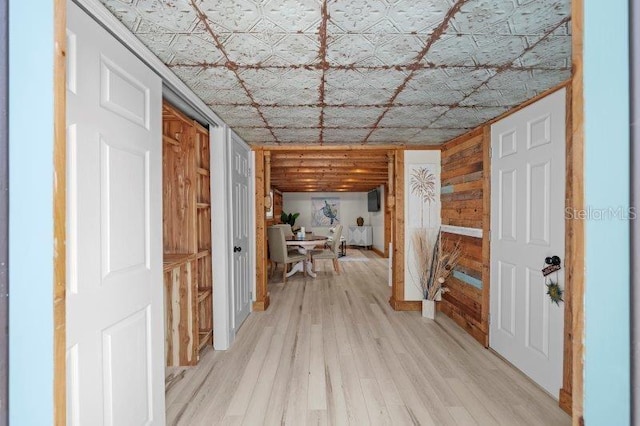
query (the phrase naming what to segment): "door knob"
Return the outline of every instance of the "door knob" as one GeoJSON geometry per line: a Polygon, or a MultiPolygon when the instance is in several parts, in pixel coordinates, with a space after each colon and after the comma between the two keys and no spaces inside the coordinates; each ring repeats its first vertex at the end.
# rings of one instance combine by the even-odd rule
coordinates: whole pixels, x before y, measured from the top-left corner
{"type": "Polygon", "coordinates": [[[552,256],[550,257],[546,257],[545,259],[545,263],[548,265],[560,266],[561,264],[561,260],[559,256],[552,256]]]}
{"type": "Polygon", "coordinates": [[[234,253],[237,252],[241,252],[242,250],[242,248],[238,246],[234,246],[234,253]]]}

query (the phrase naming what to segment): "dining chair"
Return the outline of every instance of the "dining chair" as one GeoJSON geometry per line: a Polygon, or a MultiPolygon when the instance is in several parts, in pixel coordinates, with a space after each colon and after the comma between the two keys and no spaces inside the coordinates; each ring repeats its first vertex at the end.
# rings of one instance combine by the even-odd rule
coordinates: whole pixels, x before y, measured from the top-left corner
{"type": "Polygon", "coordinates": [[[340,275],[340,269],[338,259],[338,253],[343,226],[341,225],[337,225],[334,230],[331,241],[328,249],[317,251],[313,251],[311,254],[313,270],[315,271],[315,265],[316,259],[331,259],[333,263],[335,272],[340,275]]]}
{"type": "MultiPolygon", "coordinates": [[[[282,227],[276,226],[270,226],[267,230],[268,243],[270,256],[270,261],[276,265],[272,268],[272,272],[274,271],[278,263],[283,263],[283,283],[286,284],[287,264],[295,263],[306,260],[306,255],[302,254],[294,253],[288,251],[287,248],[284,231],[282,227]]],[[[304,269],[304,273],[306,276],[306,269],[304,269]]]]}
{"type": "Polygon", "coordinates": [[[277,227],[279,227],[283,229],[285,238],[289,237],[293,237],[294,235],[292,228],[290,224],[277,224],[272,226],[277,227]]]}

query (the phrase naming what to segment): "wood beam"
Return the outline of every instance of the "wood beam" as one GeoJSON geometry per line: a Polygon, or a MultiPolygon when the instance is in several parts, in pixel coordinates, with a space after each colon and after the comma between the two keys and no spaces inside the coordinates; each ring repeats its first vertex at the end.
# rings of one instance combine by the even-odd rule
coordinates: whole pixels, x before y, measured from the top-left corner
{"type": "Polygon", "coordinates": [[[271,186],[271,153],[267,151],[264,154],[265,165],[264,166],[264,173],[265,177],[264,181],[264,190],[265,194],[264,199],[264,208],[267,212],[272,206],[273,201],[270,196],[271,186]]]}
{"type": "Polygon", "coordinates": [[[404,256],[405,258],[404,248],[404,151],[398,149],[395,154],[395,159],[394,168],[396,172],[396,178],[393,184],[395,187],[395,201],[393,231],[393,258],[392,281],[392,287],[390,303],[394,309],[402,309],[401,305],[405,302],[404,295],[404,256]]]}
{"type": "Polygon", "coordinates": [[[387,196],[387,205],[388,209],[392,209],[395,204],[395,197],[394,182],[395,178],[394,173],[394,166],[395,156],[392,151],[387,153],[387,179],[388,177],[387,187],[389,192],[387,196]]]}
{"type": "Polygon", "coordinates": [[[263,311],[267,309],[269,305],[269,296],[267,288],[267,273],[266,224],[266,220],[264,210],[264,151],[257,151],[255,154],[255,191],[256,213],[256,234],[255,238],[256,242],[256,295],[253,307],[253,311],[263,311]]]}
{"type": "MultiPolygon", "coordinates": [[[[491,134],[491,126],[485,126],[482,135],[483,169],[482,174],[482,222],[483,236],[481,245],[482,249],[482,292],[481,298],[482,302],[480,327],[482,332],[484,332],[484,338],[481,343],[488,348],[490,302],[490,237],[491,211],[491,162],[490,158],[491,134]]],[[[470,139],[476,141],[475,137],[470,139]]]]}
{"type": "Polygon", "coordinates": [[[298,168],[321,167],[326,167],[330,165],[335,168],[344,168],[348,169],[353,168],[378,169],[387,170],[387,163],[386,159],[366,160],[359,160],[336,158],[327,157],[323,159],[308,159],[300,160],[288,159],[282,160],[274,157],[271,161],[272,166],[275,168],[298,168]]]}

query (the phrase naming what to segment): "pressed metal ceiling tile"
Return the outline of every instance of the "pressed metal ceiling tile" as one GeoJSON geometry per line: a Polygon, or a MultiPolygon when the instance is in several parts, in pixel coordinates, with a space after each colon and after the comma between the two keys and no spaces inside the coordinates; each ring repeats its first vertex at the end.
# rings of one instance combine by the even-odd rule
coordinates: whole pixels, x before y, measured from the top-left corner
{"type": "Polygon", "coordinates": [[[152,19],[161,26],[173,32],[188,32],[193,29],[197,22],[197,15],[189,0],[174,0],[170,1],[156,0],[137,0],[136,5],[137,9],[143,19],[152,19]]]}
{"type": "Polygon", "coordinates": [[[251,144],[435,144],[444,142],[495,117],[509,108],[571,78],[570,0],[130,0],[101,0],[109,10],[135,34],[242,137],[251,144]]]}
{"type": "Polygon", "coordinates": [[[367,141],[374,142],[402,142],[407,140],[414,136],[422,130],[418,127],[410,128],[401,127],[403,128],[379,128],[375,129],[367,141]]]}
{"type": "Polygon", "coordinates": [[[188,34],[181,34],[175,36],[169,47],[175,53],[170,65],[179,64],[200,64],[202,63],[213,64],[217,63],[224,60],[222,53],[218,50],[213,42],[207,34],[190,35],[188,34]]]}
{"type": "Polygon", "coordinates": [[[272,0],[264,2],[262,8],[265,17],[276,23],[287,32],[291,33],[306,32],[316,33],[321,17],[321,6],[319,1],[311,0],[272,0]]]}
{"type": "Polygon", "coordinates": [[[212,87],[208,84],[204,82],[201,82],[194,86],[193,85],[193,90],[198,92],[200,98],[208,105],[225,104],[231,104],[235,105],[240,104],[250,104],[251,100],[245,93],[243,90],[231,89],[224,90],[212,87]]]}
{"type": "Polygon", "coordinates": [[[252,92],[254,100],[260,104],[268,106],[285,105],[301,105],[305,106],[312,105],[317,103],[318,95],[317,89],[292,89],[290,90],[285,87],[277,87],[273,88],[256,90],[252,92]]]}
{"type": "Polygon", "coordinates": [[[365,136],[369,133],[370,129],[352,129],[347,128],[343,129],[325,129],[323,133],[323,138],[324,142],[337,143],[344,143],[348,141],[352,143],[357,143],[360,141],[364,140],[365,136]]]}
{"type": "Polygon", "coordinates": [[[552,35],[544,39],[519,59],[520,63],[523,67],[558,68],[562,69],[570,67],[571,55],[571,36],[556,36],[552,35]]]}
{"type": "Polygon", "coordinates": [[[430,123],[448,110],[448,108],[439,106],[431,107],[420,106],[418,107],[394,107],[389,110],[379,124],[382,127],[409,127],[424,126],[430,123]]]}
{"type": "Polygon", "coordinates": [[[317,107],[263,107],[261,110],[265,118],[270,122],[274,123],[281,120],[309,120],[307,119],[315,120],[315,124],[317,125],[321,112],[321,108],[317,107]]]}
{"type": "Polygon", "coordinates": [[[510,16],[516,8],[516,0],[483,0],[485,1],[468,2],[461,7],[460,12],[452,19],[452,26],[457,33],[469,34],[506,33],[509,29],[507,23],[510,16]]]}
{"type": "Polygon", "coordinates": [[[218,105],[214,107],[218,115],[229,125],[235,128],[241,126],[261,126],[265,124],[254,107],[244,105],[239,106],[225,105],[218,105]]]}
{"type": "Polygon", "coordinates": [[[379,37],[375,53],[378,59],[387,65],[405,65],[413,63],[418,55],[423,49],[425,45],[424,36],[422,37],[415,35],[391,35],[379,37]]]}
{"type": "Polygon", "coordinates": [[[292,65],[296,66],[312,64],[317,58],[318,44],[316,36],[304,34],[288,34],[275,44],[273,48],[273,56],[265,61],[263,65],[270,66],[283,66],[292,65]]]}
{"type": "Polygon", "coordinates": [[[570,78],[571,74],[571,70],[537,70],[509,70],[502,72],[487,82],[487,88],[493,89],[533,90],[539,92],[543,91],[549,88],[553,87],[570,78]]]}
{"type": "Polygon", "coordinates": [[[506,107],[459,107],[451,109],[429,126],[433,128],[454,128],[459,127],[462,122],[466,127],[472,128],[492,119],[505,112],[510,108],[506,107]]]}
{"type": "Polygon", "coordinates": [[[435,43],[430,51],[426,56],[427,61],[436,65],[458,65],[471,66],[482,65],[501,66],[518,57],[521,52],[528,47],[526,37],[518,36],[483,35],[445,35],[435,43]]]}
{"type": "Polygon", "coordinates": [[[137,29],[138,24],[141,18],[137,8],[129,2],[125,4],[119,1],[109,1],[107,2],[103,2],[108,10],[130,30],[135,33],[137,29]]]}
{"type": "Polygon", "coordinates": [[[336,1],[328,3],[328,11],[332,22],[346,32],[360,32],[371,27],[385,17],[387,6],[382,0],[351,0],[349,1],[336,1]]]}
{"type": "Polygon", "coordinates": [[[257,38],[268,44],[273,45],[279,42],[283,38],[287,35],[282,28],[277,25],[271,21],[263,18],[258,21],[249,31],[257,38]]]}
{"type": "Polygon", "coordinates": [[[409,33],[429,33],[440,24],[454,2],[443,0],[401,0],[393,2],[388,13],[389,18],[401,31],[409,33]]]}
{"type": "Polygon", "coordinates": [[[175,66],[171,69],[184,83],[191,87],[201,82],[199,76],[203,71],[203,67],[187,66],[175,66]]]}
{"type": "Polygon", "coordinates": [[[328,70],[326,73],[327,85],[331,87],[342,89],[352,89],[369,88],[393,90],[401,84],[407,77],[407,73],[403,71],[398,71],[394,69],[363,69],[359,70],[343,69],[337,70],[328,70]]]}
{"type": "Polygon", "coordinates": [[[343,128],[364,127],[369,127],[374,124],[377,119],[381,114],[383,110],[379,107],[326,107],[324,110],[324,125],[327,127],[339,127],[343,128]]]}
{"type": "Polygon", "coordinates": [[[321,80],[322,72],[318,70],[300,68],[296,69],[276,70],[261,68],[263,69],[251,69],[243,71],[240,75],[243,80],[251,90],[260,89],[272,89],[277,88],[281,90],[317,90],[321,80]]]}
{"type": "Polygon", "coordinates": [[[258,68],[250,68],[248,69],[244,69],[239,72],[239,76],[252,91],[258,89],[270,89],[279,85],[282,81],[283,71],[278,69],[258,68]]]}
{"type": "Polygon", "coordinates": [[[226,41],[225,46],[225,50],[230,60],[236,63],[254,65],[266,61],[273,53],[273,47],[266,43],[262,40],[249,33],[233,33],[226,41]]]}
{"type": "Polygon", "coordinates": [[[484,88],[475,92],[459,104],[462,106],[493,106],[510,105],[515,107],[528,99],[535,97],[538,93],[533,90],[497,90],[484,88]]]}
{"type": "MultiPolygon", "coordinates": [[[[239,82],[234,73],[226,68],[205,68],[198,72],[196,77],[202,85],[214,89],[230,90],[232,89],[241,91],[241,87],[239,82]]],[[[183,70],[183,67],[175,67],[176,70],[183,70]]],[[[192,66],[191,70],[194,70],[192,66]]]]}
{"type": "Polygon", "coordinates": [[[429,88],[441,90],[451,89],[450,90],[467,92],[472,91],[496,73],[489,69],[457,68],[437,68],[417,70],[408,84],[408,87],[418,90],[425,90],[429,88]]]}
{"type": "Polygon", "coordinates": [[[236,133],[246,141],[252,143],[250,142],[263,143],[272,143],[276,141],[268,129],[260,128],[253,128],[235,127],[234,129],[236,133]]]}
{"type": "Polygon", "coordinates": [[[327,60],[331,66],[342,65],[350,65],[357,64],[362,65],[371,64],[375,61],[370,60],[375,56],[375,45],[362,34],[344,34],[330,40],[327,45],[327,60]]]}
{"type": "Polygon", "coordinates": [[[137,30],[137,24],[142,20],[148,20],[156,24],[167,32],[188,32],[194,28],[197,23],[197,16],[188,0],[178,0],[170,2],[159,0],[138,0],[135,5],[122,3],[117,1],[105,2],[107,8],[130,29],[135,33],[137,30]]]}
{"type": "Polygon", "coordinates": [[[137,36],[142,42],[146,46],[165,64],[171,64],[171,63],[175,57],[175,52],[170,47],[170,45],[173,41],[176,35],[172,33],[155,33],[147,32],[137,34],[137,36]]]}
{"type": "Polygon", "coordinates": [[[318,114],[317,116],[305,117],[298,118],[288,117],[281,116],[277,118],[268,119],[269,124],[275,129],[309,129],[314,128],[319,130],[319,121],[320,115],[318,114]]]}
{"type": "Polygon", "coordinates": [[[433,129],[424,129],[412,137],[407,140],[407,144],[416,145],[436,145],[448,141],[467,132],[472,129],[459,128],[461,129],[447,129],[443,128],[439,129],[435,128],[433,129]]]}
{"type": "Polygon", "coordinates": [[[383,105],[391,98],[392,92],[382,89],[357,89],[351,90],[341,89],[337,89],[330,87],[325,87],[325,102],[329,105],[335,106],[338,105],[369,105],[383,105]]]}
{"type": "Polygon", "coordinates": [[[406,89],[400,93],[396,100],[399,103],[407,105],[425,105],[434,104],[439,105],[454,104],[460,101],[464,98],[465,94],[460,91],[444,90],[437,88],[432,88],[427,84],[422,90],[406,89]]]}
{"type": "Polygon", "coordinates": [[[297,129],[293,130],[287,129],[272,129],[278,140],[285,142],[306,143],[318,143],[319,139],[320,129],[297,129]]]}
{"type": "Polygon", "coordinates": [[[570,16],[570,1],[564,0],[528,0],[526,1],[520,1],[521,5],[514,11],[509,20],[509,25],[512,30],[513,34],[520,34],[524,35],[537,34],[542,34],[558,22],[565,18],[570,16]]]}
{"type": "Polygon", "coordinates": [[[202,0],[198,6],[201,11],[206,14],[207,18],[212,22],[229,32],[237,31],[242,32],[248,31],[260,19],[260,12],[258,7],[254,2],[247,0],[202,0]]]}

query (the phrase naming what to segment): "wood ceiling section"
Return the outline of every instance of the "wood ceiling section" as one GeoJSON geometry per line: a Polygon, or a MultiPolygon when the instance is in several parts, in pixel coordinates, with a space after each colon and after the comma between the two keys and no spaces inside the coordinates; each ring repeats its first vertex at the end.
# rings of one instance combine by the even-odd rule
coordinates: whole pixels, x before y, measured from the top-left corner
{"type": "Polygon", "coordinates": [[[271,159],[271,185],[283,192],[361,192],[368,191],[388,182],[388,158],[386,150],[359,151],[270,151],[271,159]]]}

